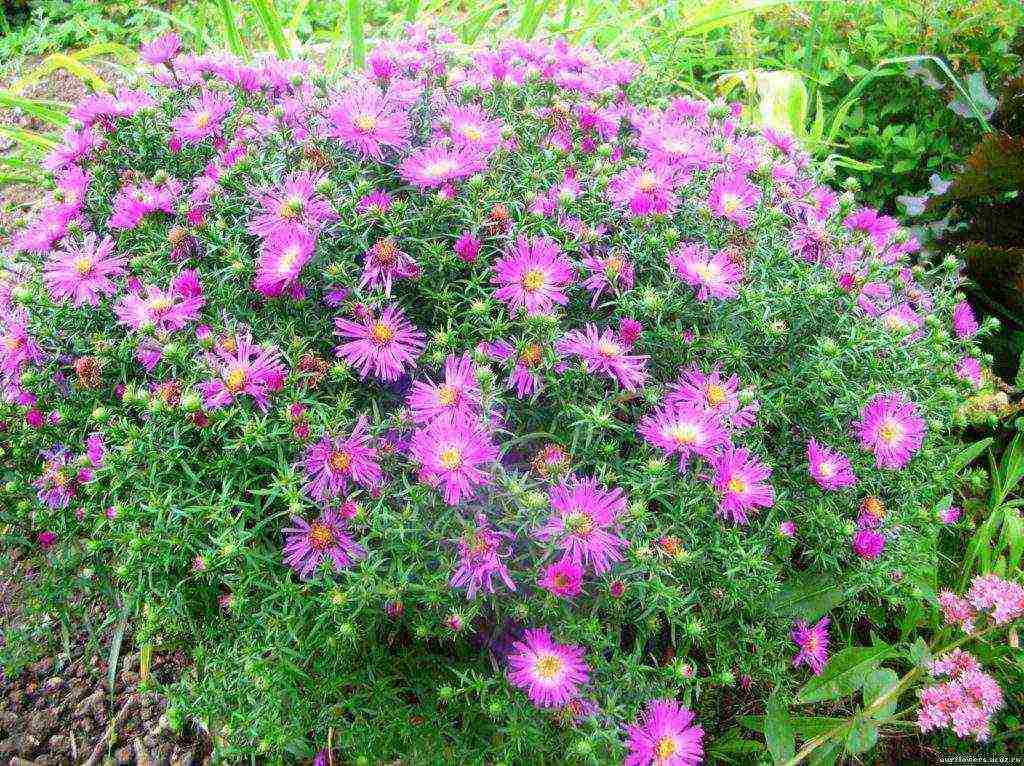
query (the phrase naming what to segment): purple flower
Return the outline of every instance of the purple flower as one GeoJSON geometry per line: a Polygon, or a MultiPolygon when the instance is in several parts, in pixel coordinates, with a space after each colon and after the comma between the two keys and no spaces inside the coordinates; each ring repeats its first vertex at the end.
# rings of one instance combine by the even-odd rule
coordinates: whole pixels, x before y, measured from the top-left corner
{"type": "Polygon", "coordinates": [[[570,557],[566,556],[559,561],[551,564],[546,567],[537,584],[557,597],[568,599],[577,596],[581,591],[581,585],[584,570],[579,564],[573,561],[570,557]]]}
{"type": "Polygon", "coordinates": [[[322,179],[323,175],[302,171],[288,174],[278,185],[256,195],[263,211],[248,224],[250,232],[264,239],[285,229],[303,228],[314,234],[318,233],[321,227],[337,217],[332,206],[317,193],[316,189],[322,179]]]}
{"type": "Polygon", "coordinates": [[[306,229],[298,227],[276,229],[263,240],[260,256],[257,262],[254,286],[261,294],[268,298],[280,296],[287,288],[294,284],[304,266],[313,256],[316,244],[315,236],[306,229]]]}
{"type": "Polygon", "coordinates": [[[410,446],[410,457],[420,465],[420,479],[426,483],[441,487],[443,498],[448,505],[457,505],[460,501],[474,497],[477,486],[485,486],[491,482],[487,469],[498,459],[499,451],[492,441],[490,435],[480,422],[472,417],[455,418],[450,416],[443,416],[436,419],[427,426],[414,433],[410,446]]]}
{"type": "Polygon", "coordinates": [[[171,122],[174,138],[184,143],[193,144],[220,133],[224,117],[230,112],[234,104],[230,97],[209,91],[203,91],[200,96],[193,100],[187,109],[171,122]]]}
{"type": "Polygon", "coordinates": [[[748,513],[760,507],[773,507],[775,498],[774,488],[765,481],[771,476],[771,469],[764,465],[745,448],[736,448],[728,444],[723,451],[710,461],[714,470],[713,485],[716,491],[721,495],[718,511],[719,515],[729,518],[735,523],[743,525],[748,524],[748,513]]]}
{"type": "Polygon", "coordinates": [[[956,374],[962,379],[970,383],[976,388],[980,388],[983,381],[983,374],[980,362],[976,358],[964,356],[957,364],[956,369],[956,374]]]}
{"type": "Polygon", "coordinates": [[[382,472],[377,460],[378,452],[370,443],[366,416],[360,416],[349,436],[327,436],[307,447],[298,465],[308,478],[303,488],[311,498],[324,505],[335,499],[342,497],[351,484],[373,489],[382,483],[382,472]]]}
{"type": "Polygon", "coordinates": [[[918,415],[917,406],[899,393],[883,395],[877,395],[860,411],[860,420],[853,424],[862,448],[873,451],[876,459],[876,466],[880,468],[902,469],[922,446],[925,432],[925,423],[918,415]]]}
{"type": "Polygon", "coordinates": [[[863,525],[855,534],[852,543],[852,547],[855,553],[861,558],[868,560],[873,560],[878,558],[881,554],[885,546],[885,537],[883,533],[875,529],[863,525]]]}
{"type": "Polygon", "coordinates": [[[166,63],[176,56],[181,47],[181,39],[173,32],[168,32],[140,46],[140,58],[145,62],[154,66],[166,63]]]}
{"type": "Polygon", "coordinates": [[[72,455],[66,448],[60,445],[56,445],[40,454],[44,461],[42,474],[32,482],[37,491],[37,495],[40,502],[49,507],[55,509],[67,507],[75,493],[76,477],[76,472],[72,463],[72,455]]]}
{"type": "Polygon", "coordinates": [[[820,675],[828,660],[828,654],[829,640],[828,629],[830,622],[827,616],[821,618],[815,625],[809,626],[803,619],[797,622],[791,634],[792,639],[799,649],[792,661],[793,667],[797,667],[803,664],[808,666],[815,675],[820,675]]]}
{"type": "Polygon", "coordinates": [[[453,247],[454,251],[463,262],[470,263],[475,262],[481,249],[481,241],[469,231],[465,231],[457,239],[453,247]]]}
{"type": "Polygon", "coordinates": [[[376,319],[369,312],[358,322],[340,318],[335,319],[335,333],[343,340],[336,348],[336,354],[355,367],[363,380],[371,374],[385,382],[395,382],[407,367],[413,364],[425,346],[425,336],[409,322],[400,308],[393,304],[386,307],[376,319]]]}
{"type": "Polygon", "coordinates": [[[979,327],[972,308],[966,301],[962,301],[955,306],[953,313],[953,327],[957,337],[962,340],[970,338],[978,331],[979,327]]]}
{"type": "Polygon", "coordinates": [[[592,567],[595,573],[600,575],[610,570],[612,564],[622,560],[622,551],[629,543],[616,534],[619,515],[626,509],[627,499],[621,488],[607,490],[599,487],[596,478],[585,477],[567,480],[549,489],[549,498],[553,512],[544,525],[533,533],[540,540],[554,542],[574,564],[592,567]]]}
{"type": "Polygon", "coordinates": [[[646,365],[647,356],[628,354],[629,349],[617,337],[612,329],[607,328],[599,332],[595,324],[587,324],[583,331],[573,330],[566,333],[556,344],[555,349],[560,356],[577,356],[581,361],[589,374],[599,373],[612,378],[628,391],[636,391],[644,384],[648,376],[646,365]]]}
{"type": "Polygon", "coordinates": [[[697,299],[704,302],[710,297],[721,299],[729,299],[737,297],[739,293],[737,288],[743,279],[743,270],[723,250],[715,253],[701,243],[684,244],[667,255],[666,260],[681,280],[697,289],[697,299]]]}
{"type": "Polygon", "coordinates": [[[380,215],[385,213],[390,210],[393,204],[393,197],[387,192],[376,188],[375,190],[361,197],[356,204],[356,211],[360,213],[369,213],[380,215]]]}
{"type": "Polygon", "coordinates": [[[592,293],[591,309],[596,307],[600,297],[606,290],[615,293],[625,292],[633,288],[635,281],[635,271],[631,262],[623,256],[615,255],[611,255],[603,257],[588,257],[583,260],[584,265],[591,273],[583,283],[583,287],[592,293]]]}
{"type": "Polygon", "coordinates": [[[441,416],[448,415],[460,419],[471,417],[479,413],[481,398],[481,389],[476,377],[476,367],[468,353],[461,356],[449,355],[445,361],[444,382],[437,384],[419,381],[413,383],[412,390],[406,402],[416,423],[422,425],[426,424],[441,416]]]}
{"type": "Polygon", "coordinates": [[[437,188],[469,176],[484,169],[487,165],[482,158],[462,148],[446,146],[435,142],[415,151],[403,160],[399,168],[400,176],[411,184],[421,189],[437,188]]]}
{"type": "Polygon", "coordinates": [[[589,681],[589,668],[584,659],[585,651],[582,647],[555,643],[546,628],[526,630],[522,639],[515,642],[508,659],[509,665],[508,677],[512,684],[526,691],[534,705],[538,707],[562,707],[578,695],[579,688],[589,681]]]}
{"type": "Polygon", "coordinates": [[[492,529],[485,515],[477,514],[475,527],[460,540],[458,547],[459,564],[451,578],[450,585],[455,588],[466,587],[466,599],[473,599],[479,590],[494,594],[495,588],[492,579],[496,574],[512,592],[517,589],[509,574],[506,562],[511,553],[510,541],[515,538],[513,534],[492,529]]]}
{"type": "Polygon", "coordinates": [[[124,259],[113,252],[114,242],[108,235],[100,243],[94,233],[88,233],[80,245],[67,245],[64,250],[55,253],[47,260],[44,271],[44,278],[54,301],[70,301],[77,307],[98,305],[100,298],[112,295],[117,290],[110,278],[126,274],[124,259]]]}
{"type": "Polygon", "coordinates": [[[752,208],[756,207],[762,196],[760,189],[751,183],[743,173],[731,173],[718,176],[711,187],[708,199],[708,203],[714,215],[728,219],[744,230],[752,223],[751,215],[752,208]]]}
{"type": "Polygon", "coordinates": [[[607,195],[610,203],[636,217],[653,214],[668,215],[674,212],[679,203],[679,197],[674,193],[680,181],[676,171],[666,165],[631,166],[613,177],[608,186],[607,195]]]}
{"type": "Polygon", "coordinates": [[[573,279],[572,264],[565,258],[556,242],[548,237],[527,238],[519,236],[513,252],[494,263],[496,273],[490,282],[500,287],[494,292],[494,297],[505,302],[512,313],[521,306],[530,315],[549,312],[555,304],[563,305],[568,302],[568,296],[562,291],[573,279]]]}
{"type": "Polygon", "coordinates": [[[696,766],[703,762],[704,751],[702,742],[704,734],[702,727],[694,724],[694,713],[673,699],[655,699],[649,701],[636,723],[627,726],[629,752],[624,761],[624,766],[696,766]]]}
{"type": "Polygon", "coordinates": [[[372,289],[383,287],[385,295],[390,297],[394,279],[406,279],[418,277],[422,271],[416,261],[398,247],[395,238],[389,236],[378,240],[366,253],[359,288],[368,287],[372,289]]]}
{"type": "Polygon", "coordinates": [[[807,453],[810,473],[815,482],[824,490],[835,490],[853,486],[857,481],[848,458],[840,452],[833,451],[820,445],[812,437],[807,446],[807,453]]]}
{"type": "Polygon", "coordinates": [[[284,530],[286,538],[283,550],[284,561],[296,571],[302,580],[306,580],[311,578],[316,570],[324,560],[330,560],[334,570],[339,572],[367,556],[366,551],[344,531],[344,520],[334,509],[328,509],[316,521],[309,523],[297,516],[291,518],[294,526],[284,530]]]}
{"type": "Polygon", "coordinates": [[[361,84],[350,88],[341,99],[328,107],[326,114],[329,121],[327,135],[340,140],[345,146],[366,158],[382,161],[384,148],[399,150],[408,146],[410,138],[410,123],[408,114],[400,105],[374,85],[361,84]]]}
{"type": "Polygon", "coordinates": [[[252,397],[260,411],[266,412],[269,406],[268,393],[280,390],[287,372],[280,362],[280,350],[275,346],[261,346],[253,344],[250,332],[236,334],[230,348],[221,343],[206,357],[215,374],[214,378],[201,382],[197,386],[203,398],[204,406],[210,409],[220,408],[233,404],[236,398],[244,394],[252,397]]]}
{"type": "Polygon", "coordinates": [[[679,454],[679,471],[684,470],[693,454],[710,459],[717,453],[718,449],[729,442],[729,436],[714,413],[688,404],[675,404],[662,407],[644,419],[636,430],[646,441],[669,455],[679,454]]]}
{"type": "Polygon", "coordinates": [[[152,329],[159,334],[166,335],[182,329],[198,319],[201,310],[206,303],[196,271],[186,270],[180,273],[166,290],[153,285],[145,285],[143,292],[133,291],[116,302],[113,309],[121,324],[136,330],[152,329]]]}

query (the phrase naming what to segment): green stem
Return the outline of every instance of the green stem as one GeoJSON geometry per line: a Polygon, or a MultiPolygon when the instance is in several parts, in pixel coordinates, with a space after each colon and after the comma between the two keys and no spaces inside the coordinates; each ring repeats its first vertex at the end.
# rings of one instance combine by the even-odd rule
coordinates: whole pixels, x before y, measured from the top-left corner
{"type": "Polygon", "coordinates": [[[348,12],[353,62],[357,68],[361,69],[365,68],[365,45],[363,13],[361,0],[348,0],[348,12]]]}

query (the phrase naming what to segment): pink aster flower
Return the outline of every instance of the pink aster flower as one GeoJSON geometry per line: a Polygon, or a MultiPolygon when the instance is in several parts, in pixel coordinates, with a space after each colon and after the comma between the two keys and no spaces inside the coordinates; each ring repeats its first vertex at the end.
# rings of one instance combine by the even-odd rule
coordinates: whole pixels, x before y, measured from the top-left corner
{"type": "Polygon", "coordinates": [[[164,64],[174,58],[180,49],[181,39],[173,32],[167,32],[148,43],[142,44],[140,48],[140,58],[145,62],[152,65],[164,64]]]}
{"type": "Polygon", "coordinates": [[[322,174],[299,171],[288,175],[271,188],[258,194],[258,198],[262,211],[249,223],[249,231],[257,236],[265,238],[284,229],[304,228],[315,235],[323,226],[337,217],[332,206],[317,193],[316,189],[323,178],[322,174]]]}
{"type": "Polygon", "coordinates": [[[371,213],[377,215],[382,215],[390,210],[394,202],[392,195],[385,191],[380,189],[375,190],[361,197],[356,204],[356,211],[360,213],[371,213]]]}
{"type": "Polygon", "coordinates": [[[1003,625],[1016,619],[1024,614],[1024,588],[1018,583],[1003,579],[993,574],[975,576],[965,597],[975,610],[987,611],[993,623],[1003,625]]]}
{"type": "Polygon", "coordinates": [[[583,568],[568,557],[564,557],[559,561],[551,564],[546,567],[537,584],[557,597],[568,599],[580,594],[583,574],[583,568]]]}
{"type": "Polygon", "coordinates": [[[75,491],[77,473],[73,464],[73,457],[67,449],[59,444],[45,451],[41,455],[44,462],[42,474],[32,482],[37,491],[39,502],[51,508],[66,508],[70,503],[75,491]]]}
{"type": "Polygon", "coordinates": [[[609,201],[615,206],[636,217],[653,214],[668,215],[674,212],[680,201],[675,191],[680,182],[677,172],[668,165],[660,164],[629,167],[612,178],[608,185],[607,194],[609,201]]]}
{"type": "Polygon", "coordinates": [[[424,425],[441,416],[448,415],[460,420],[479,413],[481,397],[481,389],[476,377],[476,367],[470,355],[464,354],[461,356],[449,355],[445,361],[444,382],[436,384],[432,382],[415,381],[406,403],[416,424],[424,425]]]}
{"type": "Polygon", "coordinates": [[[868,208],[863,208],[847,216],[843,222],[844,227],[854,232],[860,232],[868,236],[876,248],[880,251],[885,249],[899,228],[899,223],[894,218],[880,214],[875,210],[868,208]]]}
{"type": "Polygon", "coordinates": [[[885,535],[878,530],[867,526],[862,526],[855,534],[852,543],[852,547],[855,553],[861,558],[867,560],[875,560],[880,556],[884,549],[886,541],[885,535]]]}
{"type": "Polygon", "coordinates": [[[407,366],[413,365],[425,346],[425,336],[409,322],[400,308],[393,304],[386,307],[376,319],[370,312],[357,321],[335,318],[335,333],[344,341],[336,347],[336,354],[355,367],[363,380],[371,374],[383,381],[390,382],[397,380],[407,366]]]}
{"type": "Polygon", "coordinates": [[[706,246],[700,243],[689,243],[680,246],[665,257],[668,263],[682,281],[696,288],[698,301],[706,301],[710,297],[721,299],[730,299],[739,296],[738,286],[743,280],[743,269],[722,251],[714,253],[706,246]]]}
{"type": "Polygon", "coordinates": [[[792,661],[793,668],[803,664],[807,665],[815,675],[819,675],[828,661],[828,654],[829,640],[828,629],[830,622],[828,617],[822,617],[815,625],[809,626],[803,619],[797,622],[791,634],[792,639],[799,649],[792,661]]]}
{"type": "Polygon", "coordinates": [[[693,454],[708,458],[714,457],[718,449],[729,442],[729,436],[714,413],[691,405],[677,404],[662,407],[640,422],[637,431],[646,441],[669,455],[679,454],[679,470],[683,472],[693,454]]]}
{"type": "Polygon", "coordinates": [[[975,626],[975,621],[978,615],[973,606],[965,599],[948,590],[939,593],[938,600],[946,625],[959,625],[965,633],[973,633],[975,626]]]}
{"type": "Polygon", "coordinates": [[[443,114],[453,144],[457,147],[477,156],[485,157],[495,150],[502,142],[502,133],[503,125],[500,119],[491,118],[480,106],[473,104],[466,105],[450,105],[443,114]]]}
{"type": "Polygon", "coordinates": [[[159,334],[169,334],[180,330],[197,320],[205,303],[202,288],[195,271],[185,270],[180,273],[166,290],[153,285],[146,285],[141,292],[134,290],[116,302],[113,309],[122,324],[136,330],[151,328],[159,334]]]}
{"type": "Polygon", "coordinates": [[[390,297],[394,279],[406,279],[418,277],[421,272],[419,264],[411,257],[399,248],[395,238],[388,236],[376,241],[366,253],[359,288],[368,287],[372,289],[383,287],[386,296],[390,297]]]}
{"type": "Polygon", "coordinates": [[[469,231],[464,231],[456,241],[453,247],[454,251],[463,262],[470,263],[475,262],[481,249],[481,241],[469,231]]]}
{"type": "Polygon", "coordinates": [[[918,407],[901,393],[874,396],[860,412],[860,420],[853,424],[862,448],[873,452],[876,459],[876,466],[880,468],[902,469],[922,446],[925,432],[925,423],[918,415],[918,407]]]}
{"type": "Polygon", "coordinates": [[[351,484],[370,489],[380,486],[383,478],[378,460],[378,451],[370,443],[367,418],[361,415],[349,436],[326,436],[306,448],[298,465],[308,478],[304,488],[311,498],[324,505],[335,499],[342,497],[351,484]]]}
{"type": "Polygon", "coordinates": [[[216,374],[214,378],[197,384],[206,408],[213,409],[232,405],[236,398],[244,394],[252,397],[261,411],[266,412],[269,406],[268,393],[281,389],[287,371],[280,362],[280,352],[276,346],[261,346],[253,344],[250,332],[237,333],[231,344],[218,344],[212,352],[207,354],[207,361],[216,374]]]}
{"type": "Polygon", "coordinates": [[[399,168],[400,176],[411,184],[421,189],[437,188],[467,177],[486,168],[486,162],[481,157],[461,148],[434,143],[417,150],[404,159],[399,168]]]}
{"type": "Polygon", "coordinates": [[[515,642],[508,659],[509,665],[508,678],[513,685],[526,691],[532,702],[538,707],[562,707],[578,695],[580,687],[589,681],[589,668],[584,659],[586,650],[580,646],[558,644],[553,641],[547,629],[542,629],[526,630],[522,639],[515,642]]]}
{"type": "Polygon", "coordinates": [[[778,524],[778,531],[781,536],[789,538],[795,537],[796,531],[796,526],[794,522],[790,520],[784,520],[778,524]]]}
{"type": "Polygon", "coordinates": [[[489,484],[490,478],[487,470],[498,458],[499,450],[493,443],[490,435],[481,423],[472,417],[457,418],[444,416],[436,419],[427,426],[414,433],[410,446],[410,457],[420,465],[420,477],[424,482],[441,487],[443,498],[448,505],[457,505],[461,500],[473,498],[476,487],[489,484]]]}
{"type": "Polygon", "coordinates": [[[256,265],[254,285],[261,294],[268,298],[280,296],[288,287],[294,284],[304,266],[313,256],[316,244],[316,237],[305,228],[292,227],[275,230],[263,240],[260,255],[256,265]]]}
{"type": "Polygon", "coordinates": [[[612,378],[628,391],[636,391],[644,384],[648,376],[646,365],[648,356],[628,354],[629,348],[619,340],[614,331],[608,327],[599,332],[595,324],[587,324],[583,331],[573,329],[567,333],[556,343],[555,350],[561,356],[577,356],[581,361],[589,374],[599,373],[612,378]]]}
{"type": "Polygon", "coordinates": [[[512,533],[495,531],[483,513],[477,515],[475,527],[459,540],[458,549],[459,563],[450,580],[450,585],[455,588],[466,587],[466,598],[472,600],[480,590],[493,594],[496,590],[492,579],[496,575],[512,592],[517,589],[509,573],[506,561],[511,554],[511,540],[515,539],[512,533]]]}
{"type": "Polygon", "coordinates": [[[848,458],[840,452],[834,451],[820,445],[812,437],[807,446],[807,453],[810,475],[823,490],[835,490],[853,486],[857,481],[848,458]]]}
{"type": "Polygon", "coordinates": [[[970,357],[964,357],[957,363],[956,370],[956,374],[962,379],[970,383],[976,388],[980,388],[983,381],[983,374],[981,364],[976,358],[970,357]]]}
{"type": "Polygon", "coordinates": [[[760,507],[766,508],[774,505],[775,496],[773,487],[765,481],[771,476],[772,471],[755,457],[745,448],[736,448],[728,444],[723,451],[710,461],[714,470],[713,483],[715,490],[721,494],[718,511],[719,515],[729,518],[735,523],[743,525],[748,524],[748,513],[760,507]]]}
{"type": "Polygon", "coordinates": [[[583,259],[584,266],[590,271],[590,275],[583,283],[583,287],[592,293],[591,308],[596,307],[600,297],[606,290],[613,293],[625,292],[633,288],[635,281],[635,271],[631,262],[623,256],[617,255],[610,255],[602,257],[588,257],[583,259]]]}
{"type": "Polygon", "coordinates": [[[285,563],[292,567],[304,581],[310,579],[323,561],[329,560],[334,570],[339,572],[367,556],[366,551],[345,532],[343,519],[334,509],[327,509],[316,521],[309,523],[296,515],[292,519],[294,526],[285,529],[285,540],[283,554],[285,563]]]}
{"type": "Polygon", "coordinates": [[[200,96],[193,100],[187,109],[171,122],[174,137],[183,143],[190,144],[198,143],[209,137],[219,134],[224,117],[230,112],[235,103],[230,97],[209,91],[203,91],[200,96]]]}
{"type": "Polygon", "coordinates": [[[592,567],[595,573],[600,575],[610,570],[613,563],[623,560],[621,551],[629,544],[614,531],[618,528],[618,517],[626,508],[627,498],[620,488],[606,489],[599,487],[596,477],[571,478],[549,489],[549,499],[553,510],[545,524],[534,532],[534,536],[541,540],[553,542],[574,564],[592,567]]]}
{"type": "Polygon", "coordinates": [[[694,713],[673,699],[655,699],[649,701],[636,723],[627,727],[629,752],[624,761],[624,766],[696,766],[703,762],[703,728],[694,724],[694,713]]]}
{"type": "Polygon", "coordinates": [[[157,211],[172,215],[175,211],[175,204],[183,188],[182,183],[173,178],[169,178],[162,184],[158,185],[150,181],[146,181],[140,184],[126,184],[118,192],[112,204],[112,213],[108,221],[108,227],[119,229],[132,229],[138,226],[146,216],[157,211]]]}
{"type": "Polygon", "coordinates": [[[632,348],[643,334],[643,324],[629,317],[624,317],[619,320],[618,336],[619,340],[625,345],[632,348]]]}
{"type": "Polygon", "coordinates": [[[742,406],[739,399],[739,380],[736,374],[726,379],[722,377],[720,369],[716,366],[706,375],[696,363],[683,370],[679,380],[665,394],[665,404],[691,405],[716,413],[723,424],[733,428],[743,428],[753,423],[758,407],[756,401],[742,406]]]}
{"type": "Polygon", "coordinates": [[[972,308],[966,301],[962,301],[955,306],[953,313],[953,325],[954,331],[957,337],[962,340],[972,337],[980,328],[972,308]]]}
{"type": "Polygon", "coordinates": [[[110,278],[126,274],[124,259],[113,252],[114,242],[108,235],[101,242],[94,233],[88,233],[79,245],[66,245],[64,249],[51,255],[44,268],[44,279],[54,301],[70,301],[77,307],[98,305],[100,298],[112,295],[117,288],[110,278]]]}
{"type": "Polygon", "coordinates": [[[714,215],[728,219],[744,230],[752,223],[751,217],[752,209],[756,207],[762,196],[760,189],[749,181],[747,177],[741,173],[718,175],[711,187],[708,199],[708,203],[714,215]]]}
{"type": "Polygon", "coordinates": [[[392,98],[373,85],[359,84],[346,91],[340,100],[328,106],[326,113],[328,124],[327,135],[340,140],[345,146],[366,158],[382,161],[384,148],[399,150],[408,146],[410,139],[410,122],[408,112],[392,98]]]}
{"type": "Polygon", "coordinates": [[[490,282],[500,287],[495,291],[494,297],[505,302],[511,312],[522,306],[530,316],[550,311],[555,304],[564,305],[568,302],[568,296],[562,291],[573,279],[572,263],[565,258],[556,242],[548,237],[529,238],[521,236],[517,241],[513,252],[494,262],[496,274],[490,282]]]}

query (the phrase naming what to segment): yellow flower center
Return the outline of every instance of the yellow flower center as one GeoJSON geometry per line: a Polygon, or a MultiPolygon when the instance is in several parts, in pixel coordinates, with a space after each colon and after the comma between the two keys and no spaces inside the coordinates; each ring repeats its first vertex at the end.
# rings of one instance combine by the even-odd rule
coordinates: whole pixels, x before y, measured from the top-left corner
{"type": "Polygon", "coordinates": [[[55,486],[62,487],[66,485],[68,481],[67,477],[63,471],[56,471],[51,478],[52,481],[55,486]]]}
{"type": "Polygon", "coordinates": [[[655,748],[655,758],[661,761],[666,761],[676,753],[678,749],[677,743],[674,737],[667,735],[659,739],[655,748]]]}
{"type": "Polygon", "coordinates": [[[373,327],[370,334],[372,340],[379,344],[388,344],[394,337],[395,333],[393,328],[382,322],[376,322],[373,327]]]}
{"type": "Polygon", "coordinates": [[[459,390],[453,386],[449,385],[442,385],[438,391],[437,396],[439,404],[443,406],[451,406],[457,402],[459,398],[459,390]]]}
{"type": "Polygon", "coordinates": [[[565,523],[567,528],[576,535],[586,537],[593,531],[595,525],[593,517],[589,514],[584,512],[578,512],[568,516],[565,523]]]}
{"type": "Polygon", "coordinates": [[[442,466],[449,470],[457,469],[462,463],[462,457],[460,451],[454,447],[450,447],[441,451],[439,455],[439,460],[442,466]]]}
{"type": "Polygon", "coordinates": [[[680,445],[686,445],[693,444],[697,441],[699,434],[699,430],[696,425],[689,423],[681,423],[672,426],[667,432],[667,436],[680,445]]]}
{"type": "Polygon", "coordinates": [[[301,213],[304,207],[302,199],[296,196],[292,196],[282,201],[278,211],[280,218],[289,220],[297,218],[301,213]]]}
{"type": "Polygon", "coordinates": [[[721,204],[723,211],[727,214],[731,214],[740,208],[742,204],[742,199],[737,195],[730,193],[724,193],[721,198],[721,204]]]}
{"type": "Polygon", "coordinates": [[[282,250],[281,257],[278,266],[279,273],[286,274],[290,272],[299,258],[300,247],[294,245],[282,250]]]}
{"type": "Polygon", "coordinates": [[[332,468],[336,471],[347,471],[349,466],[352,465],[352,456],[344,450],[339,450],[336,452],[332,452],[330,459],[331,468],[332,468]]]}
{"type": "Polygon", "coordinates": [[[538,656],[535,665],[535,672],[538,678],[547,681],[552,681],[561,675],[565,667],[564,661],[559,657],[551,653],[545,653],[538,656]]]}
{"type": "Polygon", "coordinates": [[[378,121],[375,116],[368,114],[359,114],[353,120],[353,124],[357,131],[364,134],[372,131],[378,126],[378,121]]]}
{"type": "Polygon", "coordinates": [[[149,303],[149,307],[152,313],[159,314],[164,312],[171,308],[173,302],[166,295],[152,299],[149,303]]]}
{"type": "Polygon", "coordinates": [[[327,525],[318,522],[311,525],[308,534],[308,541],[311,548],[322,552],[332,544],[334,537],[333,533],[327,525]]]}
{"type": "Polygon", "coordinates": [[[204,129],[210,124],[212,117],[209,111],[201,111],[195,115],[194,124],[197,129],[204,129]]]}
{"type": "Polygon", "coordinates": [[[23,345],[24,341],[19,337],[11,335],[5,338],[5,345],[10,352],[18,351],[23,345]]]}
{"type": "Polygon", "coordinates": [[[600,341],[597,349],[600,355],[606,358],[613,358],[621,356],[623,352],[622,347],[615,343],[610,341],[600,341]]]}
{"type": "Polygon", "coordinates": [[[399,252],[396,244],[393,238],[388,237],[377,242],[374,246],[374,257],[379,264],[386,265],[394,263],[397,258],[399,252]]]}
{"type": "Polygon", "coordinates": [[[92,258],[85,256],[80,256],[75,259],[73,263],[76,270],[83,277],[87,275],[92,271],[94,264],[92,258]]]}
{"type": "Polygon", "coordinates": [[[455,168],[455,163],[449,159],[441,159],[425,166],[424,171],[425,175],[431,178],[439,178],[450,174],[455,168]]]}
{"type": "Polygon", "coordinates": [[[483,136],[482,132],[477,126],[467,126],[462,129],[462,135],[467,141],[476,142],[481,140],[483,136]]]}
{"type": "Polygon", "coordinates": [[[636,188],[642,192],[648,193],[654,190],[657,185],[657,179],[652,172],[645,172],[636,180],[636,188]]]}
{"type": "Polygon", "coordinates": [[[237,393],[245,387],[247,380],[247,373],[245,369],[240,367],[235,367],[229,371],[225,378],[225,383],[227,390],[233,393],[237,393]]]}
{"type": "Polygon", "coordinates": [[[610,276],[616,277],[620,274],[626,264],[623,259],[616,256],[612,256],[606,261],[605,266],[606,273],[610,276]]]}
{"type": "Polygon", "coordinates": [[[900,423],[890,417],[882,423],[878,430],[878,434],[880,439],[888,444],[892,444],[902,437],[903,433],[903,429],[900,423]]]}
{"type": "Polygon", "coordinates": [[[663,146],[666,151],[672,154],[681,155],[689,153],[692,148],[692,142],[683,138],[672,138],[664,141],[663,146]]]}
{"type": "Polygon", "coordinates": [[[702,263],[695,266],[694,270],[704,283],[712,283],[720,280],[722,273],[720,267],[714,263],[702,263]]]}
{"type": "Polygon", "coordinates": [[[728,483],[728,489],[732,492],[738,494],[744,493],[747,489],[747,484],[745,480],[735,475],[728,483]]]}
{"type": "Polygon", "coordinates": [[[708,384],[706,387],[706,398],[709,406],[715,408],[723,404],[727,398],[727,392],[723,386],[716,384],[708,384]]]}
{"type": "Polygon", "coordinates": [[[529,293],[535,292],[544,287],[546,280],[544,272],[541,269],[533,268],[526,271],[521,278],[521,283],[524,290],[529,293]]]}
{"type": "Polygon", "coordinates": [[[540,363],[541,355],[540,345],[532,344],[525,347],[520,356],[520,359],[524,366],[529,367],[535,366],[540,363]]]}
{"type": "Polygon", "coordinates": [[[827,477],[831,477],[836,474],[836,469],[832,462],[827,461],[823,461],[819,467],[819,471],[823,476],[827,477]]]}

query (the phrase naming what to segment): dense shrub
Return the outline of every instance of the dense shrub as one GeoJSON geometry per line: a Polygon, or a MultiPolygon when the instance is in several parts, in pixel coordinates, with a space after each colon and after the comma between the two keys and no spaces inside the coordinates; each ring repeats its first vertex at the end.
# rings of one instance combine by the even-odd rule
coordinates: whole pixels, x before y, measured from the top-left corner
{"type": "MultiPolygon", "coordinates": [[[[196,667],[172,694],[234,749],[271,760],[309,754],[328,737],[349,757],[537,761],[592,753],[600,761],[623,757],[627,725],[653,700],[679,698],[714,739],[738,711],[756,709],[770,688],[804,681],[826,649],[793,621],[829,617],[833,644],[885,629],[887,611],[934,585],[938,501],[956,444],[951,425],[977,326],[958,293],[956,264],[916,262],[916,243],[892,220],[820,186],[806,154],[788,137],[745,130],[727,105],[684,99],[648,103],[649,81],[637,66],[559,44],[512,43],[476,53],[411,27],[404,40],[375,48],[366,77],[335,82],[309,62],[186,56],[166,37],[146,49],[155,84],[79,103],[64,142],[46,158],[55,180],[38,220],[15,238],[3,284],[0,358],[4,387],[6,542],[39,552],[38,598],[56,611],[112,584],[139,623],[137,640],[184,645],[196,667]]],[[[685,728],[690,714],[662,701],[629,736],[635,753],[658,726],[685,728]]]]}

